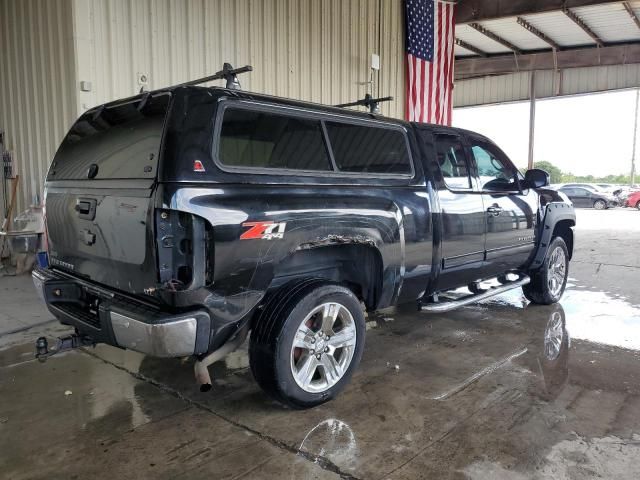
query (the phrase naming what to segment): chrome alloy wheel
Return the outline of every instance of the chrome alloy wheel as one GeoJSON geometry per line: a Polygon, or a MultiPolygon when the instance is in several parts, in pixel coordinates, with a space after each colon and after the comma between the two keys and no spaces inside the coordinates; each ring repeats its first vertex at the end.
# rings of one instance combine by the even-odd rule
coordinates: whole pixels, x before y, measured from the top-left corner
{"type": "Polygon", "coordinates": [[[553,297],[557,297],[562,290],[564,284],[566,273],[566,257],[563,249],[558,245],[550,254],[548,265],[547,280],[550,293],[553,297]]]}
{"type": "Polygon", "coordinates": [[[544,356],[549,361],[553,361],[557,359],[560,354],[562,347],[562,343],[564,338],[564,334],[561,314],[558,312],[554,312],[551,316],[546,327],[544,334],[544,356]]]}
{"type": "Polygon", "coordinates": [[[307,392],[316,393],[325,391],[333,386],[344,376],[350,365],[355,351],[356,341],[356,328],[353,316],[346,307],[338,303],[330,302],[317,306],[303,319],[296,332],[291,351],[291,371],[298,386],[307,392]]]}

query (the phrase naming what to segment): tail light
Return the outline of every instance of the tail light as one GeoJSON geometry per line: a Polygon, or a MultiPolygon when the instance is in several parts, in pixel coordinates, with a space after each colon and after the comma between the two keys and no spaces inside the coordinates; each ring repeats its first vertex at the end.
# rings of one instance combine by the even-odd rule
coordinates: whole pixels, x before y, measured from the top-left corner
{"type": "Polygon", "coordinates": [[[43,227],[44,225],[42,238],[43,246],[43,250],[47,252],[48,254],[49,250],[48,233],[47,219],[46,206],[46,202],[45,200],[42,204],[43,222],[43,227]]]}
{"type": "Polygon", "coordinates": [[[204,219],[192,214],[175,210],[163,209],[156,211],[156,242],[159,282],[163,287],[175,290],[197,289],[207,284],[207,244],[206,223],[204,219]]]}

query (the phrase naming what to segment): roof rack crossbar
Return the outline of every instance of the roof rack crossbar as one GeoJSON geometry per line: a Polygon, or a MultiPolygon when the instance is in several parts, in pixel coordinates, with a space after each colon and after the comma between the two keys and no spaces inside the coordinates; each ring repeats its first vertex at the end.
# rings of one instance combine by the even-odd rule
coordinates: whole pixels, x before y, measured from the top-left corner
{"type": "Polygon", "coordinates": [[[337,107],[341,107],[364,106],[369,108],[370,113],[380,113],[379,104],[381,102],[394,100],[392,96],[376,98],[372,98],[372,96],[367,93],[363,99],[348,103],[335,105],[337,107]]]}
{"type": "Polygon", "coordinates": [[[226,88],[231,89],[240,89],[241,87],[237,77],[238,74],[253,71],[252,65],[248,65],[234,69],[231,64],[225,62],[222,70],[219,71],[212,75],[198,79],[189,81],[174,86],[176,87],[194,85],[200,84],[215,80],[222,79],[226,79],[226,88]]]}

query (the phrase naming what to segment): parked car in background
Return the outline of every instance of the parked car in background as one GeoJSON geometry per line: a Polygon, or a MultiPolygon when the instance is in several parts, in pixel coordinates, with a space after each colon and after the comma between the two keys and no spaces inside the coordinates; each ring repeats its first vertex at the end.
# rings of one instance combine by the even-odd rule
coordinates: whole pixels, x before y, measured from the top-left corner
{"type": "Polygon", "coordinates": [[[626,206],[630,207],[634,207],[640,210],[640,191],[637,191],[632,193],[627,197],[626,202],[626,206]]]}
{"type": "Polygon", "coordinates": [[[600,209],[600,210],[614,207],[618,205],[617,199],[614,195],[588,188],[589,187],[577,184],[574,184],[561,186],[558,190],[568,196],[575,207],[582,207],[600,209]]]}
{"type": "Polygon", "coordinates": [[[561,184],[560,188],[561,187],[567,187],[574,188],[572,187],[586,188],[590,190],[603,193],[607,193],[609,189],[606,189],[596,184],[588,183],[564,183],[566,184],[561,184]]]}
{"type": "Polygon", "coordinates": [[[600,183],[602,184],[595,184],[600,190],[609,192],[614,193],[619,190],[621,190],[621,186],[612,184],[600,183]]]}
{"type": "Polygon", "coordinates": [[[631,189],[631,188],[627,186],[625,187],[621,187],[621,190],[615,195],[617,196],[619,205],[627,207],[627,201],[629,196],[635,192],[635,189],[631,189]]]}

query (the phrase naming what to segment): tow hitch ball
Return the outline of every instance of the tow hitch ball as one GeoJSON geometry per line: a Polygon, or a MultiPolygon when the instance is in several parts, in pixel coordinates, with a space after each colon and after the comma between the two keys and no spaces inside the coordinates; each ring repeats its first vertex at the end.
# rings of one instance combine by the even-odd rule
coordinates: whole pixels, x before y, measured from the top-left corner
{"type": "Polygon", "coordinates": [[[39,337],[36,342],[36,353],[35,357],[41,362],[45,362],[49,357],[63,351],[70,350],[83,346],[94,346],[95,342],[89,337],[77,334],[73,334],[68,336],[59,338],[55,349],[49,350],[48,345],[48,340],[44,337],[39,337]]]}

